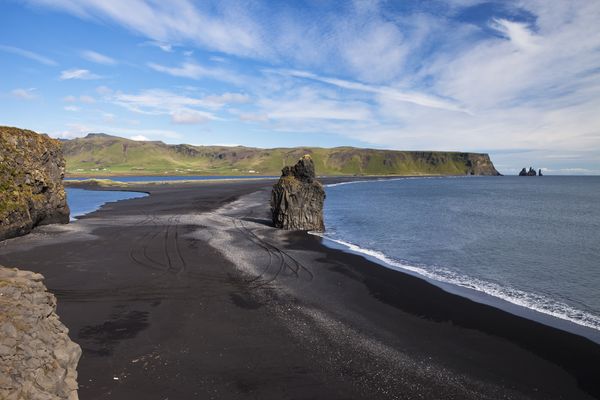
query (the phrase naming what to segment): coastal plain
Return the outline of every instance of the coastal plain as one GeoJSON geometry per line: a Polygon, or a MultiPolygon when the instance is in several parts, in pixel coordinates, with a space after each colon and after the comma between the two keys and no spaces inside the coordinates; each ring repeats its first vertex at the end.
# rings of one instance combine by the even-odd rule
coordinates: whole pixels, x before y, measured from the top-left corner
{"type": "MultiPolygon", "coordinates": [[[[301,232],[284,232],[271,227],[267,204],[273,180],[171,183],[167,185],[127,184],[126,190],[149,192],[149,197],[111,203],[69,225],[50,225],[36,228],[30,235],[4,241],[0,247],[0,263],[43,273],[49,290],[58,298],[58,314],[84,352],[78,368],[81,399],[291,398],[454,399],[588,399],[600,397],[597,369],[600,364],[600,346],[591,341],[449,293],[421,279],[382,267],[362,257],[324,246],[320,237],[301,232]]],[[[326,178],[325,184],[352,178],[326,178]]],[[[97,189],[116,190],[118,185],[97,189]]]]}

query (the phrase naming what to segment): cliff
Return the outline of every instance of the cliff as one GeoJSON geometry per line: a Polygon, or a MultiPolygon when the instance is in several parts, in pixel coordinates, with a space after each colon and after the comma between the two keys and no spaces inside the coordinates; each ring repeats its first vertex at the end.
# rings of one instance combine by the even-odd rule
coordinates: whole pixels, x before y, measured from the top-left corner
{"type": "Polygon", "coordinates": [[[68,167],[68,174],[99,176],[117,174],[142,175],[166,174],[177,175],[279,175],[282,167],[296,161],[305,154],[310,155],[320,175],[499,175],[487,154],[473,153],[427,151],[401,151],[368,149],[349,147],[326,148],[310,147],[261,149],[239,146],[234,147],[214,146],[170,145],[155,141],[135,141],[103,134],[90,134],[84,138],[65,141],[63,147],[68,167]]]}
{"type": "Polygon", "coordinates": [[[34,400],[41,399],[64,399],[77,400],[77,376],[76,367],[81,355],[81,348],[68,338],[68,329],[60,322],[56,312],[56,298],[45,290],[42,275],[31,272],[5,268],[0,265],[0,399],[34,400]]]}
{"type": "Polygon", "coordinates": [[[325,197],[324,187],[316,179],[315,167],[312,159],[309,155],[305,155],[292,167],[287,166],[282,169],[282,175],[279,180],[273,187],[271,198],[272,219],[275,227],[290,230],[305,230],[324,231],[323,208],[325,197]]]}
{"type": "Polygon", "coordinates": [[[60,142],[32,131],[0,126],[0,240],[25,234],[38,225],[54,223],[69,223],[69,210],[62,181],[65,170],[65,160],[62,153],[60,142]]]}

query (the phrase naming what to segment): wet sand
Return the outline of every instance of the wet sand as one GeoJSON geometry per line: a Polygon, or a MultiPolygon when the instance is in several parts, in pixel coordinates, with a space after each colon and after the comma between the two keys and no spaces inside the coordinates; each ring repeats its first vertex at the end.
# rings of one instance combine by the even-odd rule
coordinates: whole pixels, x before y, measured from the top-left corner
{"type": "Polygon", "coordinates": [[[279,231],[269,226],[267,202],[270,180],[246,182],[205,182],[127,187],[151,193],[149,197],[112,203],[70,225],[41,227],[32,234],[0,243],[0,264],[32,270],[44,274],[48,288],[58,296],[58,312],[74,340],[84,348],[79,367],[80,399],[214,399],[233,398],[280,399],[420,398],[433,399],[498,399],[502,398],[571,399],[600,398],[600,346],[588,340],[448,293],[418,278],[381,267],[360,256],[325,247],[317,236],[279,231]]]}

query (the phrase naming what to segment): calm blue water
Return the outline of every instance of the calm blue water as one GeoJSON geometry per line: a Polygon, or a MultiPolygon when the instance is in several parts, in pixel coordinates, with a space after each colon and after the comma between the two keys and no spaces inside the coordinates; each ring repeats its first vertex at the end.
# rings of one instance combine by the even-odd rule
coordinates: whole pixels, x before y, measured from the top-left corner
{"type": "Polygon", "coordinates": [[[98,179],[108,179],[120,182],[138,182],[161,181],[193,180],[203,180],[226,179],[235,179],[278,178],[278,176],[249,176],[244,176],[113,176],[95,177],[73,178],[68,178],[64,180],[75,180],[98,179]]]}
{"type": "Polygon", "coordinates": [[[545,177],[420,178],[332,185],[326,188],[325,216],[326,236],[355,250],[379,258],[395,268],[411,271],[430,279],[480,291],[515,304],[595,329],[600,331],[600,177],[545,177]]]}
{"type": "Polygon", "coordinates": [[[144,197],[148,195],[146,193],[119,191],[98,191],[70,188],[66,188],[67,197],[67,201],[71,211],[71,219],[92,212],[96,210],[106,203],[121,200],[144,197]]]}

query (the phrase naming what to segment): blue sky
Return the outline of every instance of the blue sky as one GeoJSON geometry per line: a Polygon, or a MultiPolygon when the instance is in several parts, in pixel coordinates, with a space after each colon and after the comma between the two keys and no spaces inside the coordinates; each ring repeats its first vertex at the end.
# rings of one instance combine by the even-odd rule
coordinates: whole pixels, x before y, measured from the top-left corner
{"type": "Polygon", "coordinates": [[[600,174],[600,1],[498,1],[461,0],[439,1],[252,1],[50,0],[0,1],[0,124],[28,128],[60,138],[73,138],[97,131],[140,140],[160,140],[170,143],[213,144],[237,144],[260,147],[299,146],[352,146],[412,150],[447,150],[489,152],[500,171],[511,174],[529,165],[559,174],[600,174]]]}

